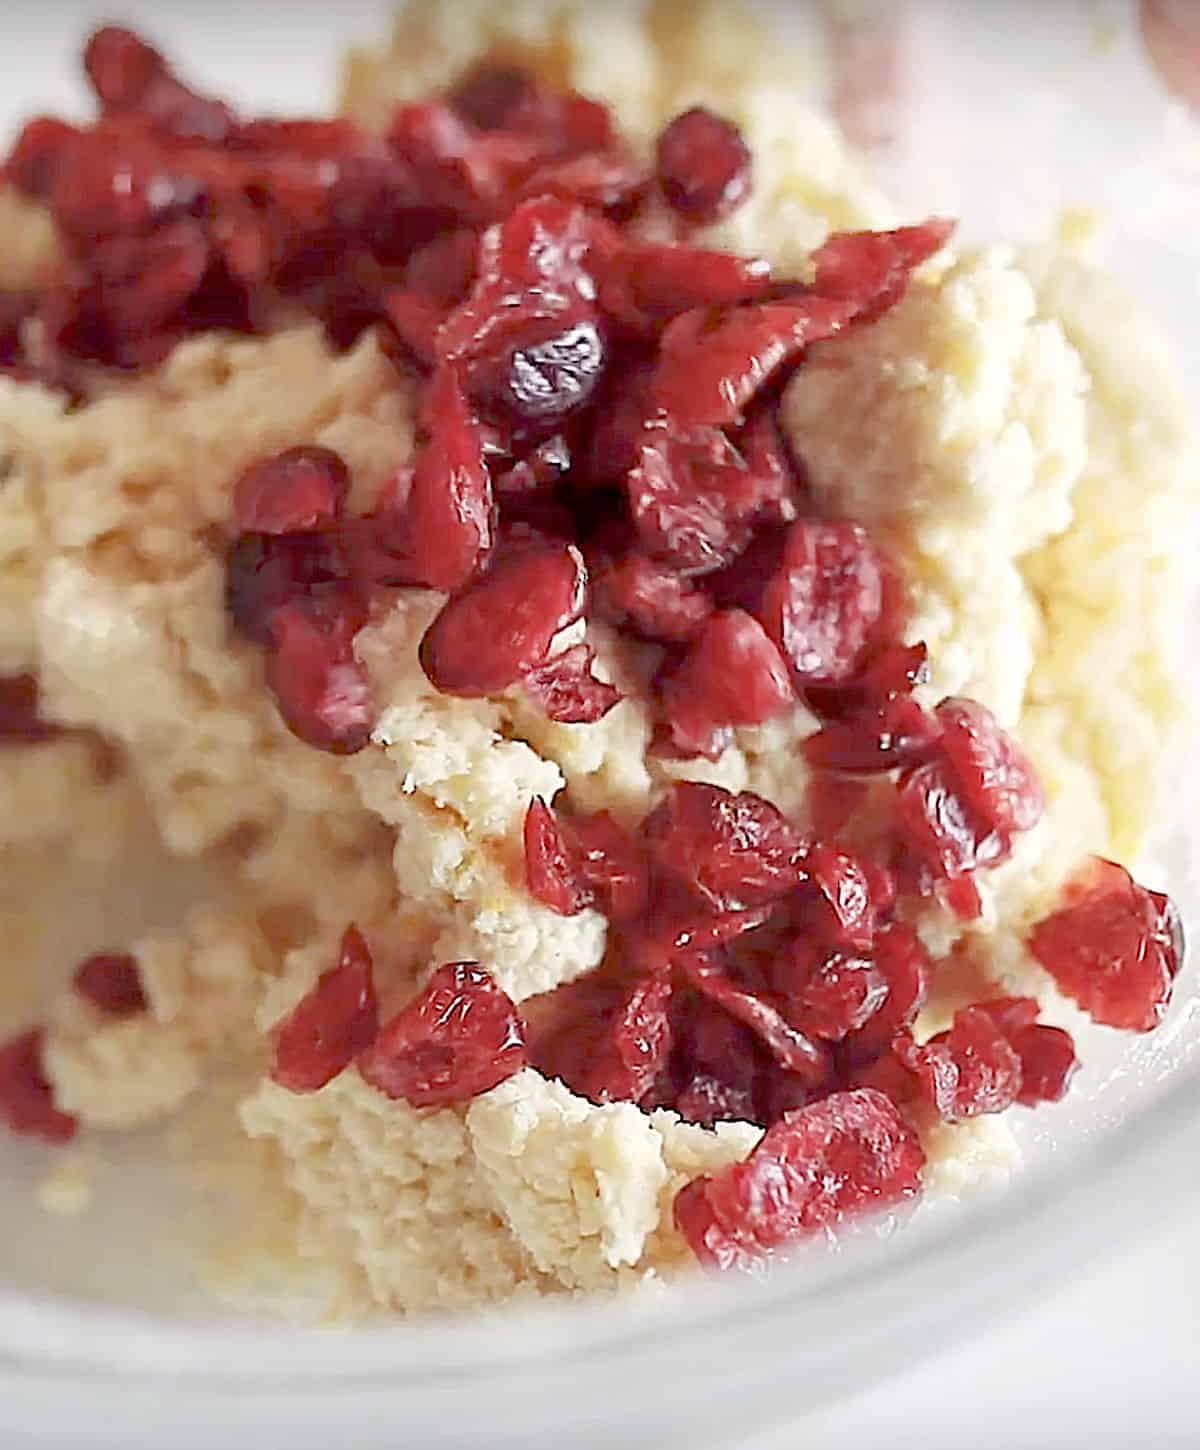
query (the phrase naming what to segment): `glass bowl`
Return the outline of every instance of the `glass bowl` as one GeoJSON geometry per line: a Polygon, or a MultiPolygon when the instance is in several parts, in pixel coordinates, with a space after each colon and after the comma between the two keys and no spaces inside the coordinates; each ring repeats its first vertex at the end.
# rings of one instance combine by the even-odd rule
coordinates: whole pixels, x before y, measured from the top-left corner
{"type": "MultiPolygon", "coordinates": [[[[803,1413],[913,1363],[1140,1226],[1186,1183],[1200,1140],[1200,1007],[1195,964],[1185,966],[1168,1023],[1147,1039],[1097,1032],[1087,1044],[1087,1065],[1065,1103],[1017,1118],[1027,1166],[1006,1192],[923,1213],[897,1234],[860,1233],[832,1252],[815,1252],[767,1282],[697,1283],[617,1302],[579,1302],[451,1320],[322,1331],[231,1314],[188,1295],[147,1246],[153,1221],[173,1213],[136,1138],[93,1213],[66,1226],[41,1213],[32,1190],[50,1160],[29,1144],[0,1141],[0,1433],[9,1444],[54,1442],[116,1450],[171,1444],[181,1450],[210,1450],[224,1432],[307,1450],[335,1443],[530,1449],[569,1435],[578,1447],[733,1443],[774,1420],[803,1413]]],[[[873,154],[877,169],[914,217],[933,211],[959,214],[970,239],[1037,239],[1049,234],[1066,206],[1093,207],[1107,219],[1106,260],[1171,335],[1191,398],[1200,397],[1200,134],[1149,66],[1132,5],[1088,0],[972,5],[932,1],[911,7],[911,92],[897,137],[873,154]]],[[[121,10],[178,50],[198,79],[284,110],[305,108],[328,90],[332,55],[344,42],[382,29],[388,8],[377,0],[345,0],[335,14],[294,6],[285,25],[261,10],[238,17],[236,56],[228,54],[228,25],[203,6],[171,13],[145,2],[121,10]]],[[[72,61],[81,34],[100,17],[80,0],[10,16],[4,128],[31,109],[70,109],[80,98],[72,61]]],[[[1200,883],[1190,825],[1191,790],[1179,791],[1159,844],[1164,876],[1190,926],[1200,921],[1200,883]]],[[[812,25],[810,8],[780,3],[773,14],[781,26],[812,25]]]]}

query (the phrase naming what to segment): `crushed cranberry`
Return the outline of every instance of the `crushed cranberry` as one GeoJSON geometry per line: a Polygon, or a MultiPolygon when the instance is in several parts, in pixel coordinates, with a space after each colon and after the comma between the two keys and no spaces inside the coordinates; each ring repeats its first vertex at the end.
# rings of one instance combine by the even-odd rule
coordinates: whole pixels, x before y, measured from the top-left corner
{"type": "Polygon", "coordinates": [[[924,1156],[914,1130],[885,1095],[868,1088],[834,1094],[787,1114],[766,1133],[748,1158],[711,1177],[696,1179],[679,1192],[675,1206],[675,1223],[702,1264],[719,1269],[747,1268],[776,1250],[866,1213],[892,1208],[919,1195],[924,1156]]]}
{"type": "Polygon", "coordinates": [[[1178,911],[1167,896],[1142,888],[1122,866],[1095,857],[1089,868],[1066,888],[1063,905],[1036,924],[1027,940],[1030,950],[1063,991],[1103,1025],[1134,1031],[1151,1031],[1164,1017],[1185,947],[1178,911]]]}
{"type": "Polygon", "coordinates": [[[341,1072],[374,1041],[379,1026],[371,951],[357,927],[348,925],[341,940],[338,963],[326,972],[274,1030],[275,1056],[270,1076],[280,1085],[298,1094],[318,1091],[341,1072]]]}
{"type": "Polygon", "coordinates": [[[709,1126],[721,1120],[754,1121],[757,1115],[756,1096],[758,1057],[755,1038],[750,1029],[706,997],[695,992],[678,991],[672,1003],[673,1041],[669,1089],[664,1095],[664,1105],[672,1107],[684,1120],[709,1126]]]}
{"type": "Polygon", "coordinates": [[[620,690],[610,682],[602,681],[593,673],[594,651],[589,644],[579,643],[526,672],[522,680],[524,689],[549,719],[562,723],[592,723],[607,714],[622,698],[620,690]]]}
{"type": "Polygon", "coordinates": [[[524,1068],[527,1059],[523,1021],[513,1003],[487,972],[475,963],[453,963],[438,967],[417,997],[381,1028],[373,1044],[358,1056],[358,1069],[365,1081],[390,1098],[403,1100],[417,1108],[435,1108],[466,1101],[489,1090],[524,1068]]]}
{"type": "Polygon", "coordinates": [[[729,740],[729,727],[760,725],[792,707],[795,697],[787,671],[777,649],[756,620],[741,611],[723,611],[712,615],[700,630],[675,672],[662,685],[662,706],[673,747],[682,755],[704,755],[714,759],[729,740]]]}
{"type": "Polygon", "coordinates": [[[341,511],[349,488],[349,471],[340,456],[331,450],[314,446],[293,448],[253,464],[237,481],[234,492],[233,521],[239,532],[275,535],[312,532],[331,528],[341,511]]]}
{"type": "Polygon", "coordinates": [[[136,1015],[145,1011],[148,1005],[139,966],[135,957],[126,953],[97,953],[87,958],[77,967],[73,979],[74,991],[107,1016],[116,1018],[136,1015]]]}
{"type": "Polygon", "coordinates": [[[607,1020],[604,1032],[594,1051],[586,1056],[572,1087],[594,1102],[627,1101],[637,1102],[645,1095],[664,1069],[671,1046],[670,1002],[673,989],[669,974],[661,973],[637,981],[624,992],[607,1020]]]}
{"type": "Polygon", "coordinates": [[[74,1138],[77,1128],[76,1118],[56,1108],[52,1086],[46,1076],[42,1064],[44,1031],[34,1027],[0,1044],[0,1118],[14,1134],[39,1138],[54,1144],[64,1143],[74,1138]]]}
{"type": "Polygon", "coordinates": [[[320,602],[298,601],[282,604],[269,617],[270,642],[265,663],[265,680],[289,729],[306,743],[335,754],[352,754],[366,746],[376,718],[367,675],[353,654],[353,637],[362,622],[351,603],[331,595],[320,602]]]}
{"type": "Polygon", "coordinates": [[[711,911],[722,914],[762,905],[782,896],[804,880],[804,844],[794,829],[773,805],[751,792],[735,794],[716,786],[693,782],[679,782],[644,822],[643,834],[653,859],[664,876],[675,879],[711,911]]]}
{"type": "Polygon", "coordinates": [[[727,216],[745,202],[751,191],[752,156],[736,125],[702,107],[695,107],[672,119],[657,140],[657,178],[668,203],[688,221],[705,225],[727,216]]]}
{"type": "Polygon", "coordinates": [[[447,602],[424,636],[420,648],[421,664],[428,678],[443,693],[478,696],[499,693],[545,662],[555,635],[582,616],[586,598],[587,572],[580,552],[570,545],[517,549],[494,560],[489,571],[447,602]]]}

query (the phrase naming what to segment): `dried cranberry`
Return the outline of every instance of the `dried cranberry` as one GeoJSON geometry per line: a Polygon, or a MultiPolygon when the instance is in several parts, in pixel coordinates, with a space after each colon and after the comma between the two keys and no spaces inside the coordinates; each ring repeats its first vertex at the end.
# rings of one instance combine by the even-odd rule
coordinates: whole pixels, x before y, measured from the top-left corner
{"type": "Polygon", "coordinates": [[[681,430],[728,426],[739,422],[756,396],[786,365],[797,360],[810,344],[836,335],[853,315],[853,305],[815,297],[800,301],[753,304],[714,314],[706,311],[684,313],[669,324],[662,336],[660,359],[652,382],[652,405],[681,430]]]}
{"type": "Polygon", "coordinates": [[[580,878],[573,850],[553,810],[537,797],[531,800],[524,819],[523,838],[527,884],[531,894],[543,904],[561,915],[575,915],[590,904],[591,892],[580,878]]]}
{"type": "Polygon", "coordinates": [[[367,745],[376,717],[367,675],[353,655],[353,638],[362,621],[352,604],[329,596],[318,605],[302,599],[279,606],[269,617],[271,641],[265,664],[265,680],[289,729],[306,743],[335,754],[353,754],[367,745]]]}
{"type": "Polygon", "coordinates": [[[331,527],[343,508],[350,481],[349,472],[340,455],[323,447],[301,445],[255,463],[241,475],[234,489],[234,525],[241,533],[276,534],[311,532],[331,527]]]}
{"type": "Polygon", "coordinates": [[[915,1074],[926,1098],[945,1120],[955,1121],[983,1114],[999,1112],[1012,1105],[1021,1090],[1021,1059],[991,1014],[974,1006],[956,1011],[951,1028],[934,1036],[921,1046],[906,1048],[900,1059],[915,1074]]]}
{"type": "Polygon", "coordinates": [[[696,308],[730,306],[762,297],[770,288],[770,267],[764,260],[688,246],[665,244],[641,244],[620,250],[600,274],[599,301],[602,309],[620,323],[639,332],[656,333],[669,318],[696,308]]]}
{"type": "Polygon", "coordinates": [[[54,173],[61,153],[75,141],[79,134],[78,128],[58,118],[40,115],[25,123],[5,163],[4,178],[28,197],[46,201],[52,193],[54,173]]]}
{"type": "Polygon", "coordinates": [[[476,66],[461,78],[450,91],[448,98],[451,105],[468,122],[482,130],[500,129],[508,125],[516,112],[534,103],[537,95],[537,83],[532,73],[522,67],[489,60],[476,66]]]}
{"type": "Polygon", "coordinates": [[[29,744],[41,742],[57,734],[59,728],[40,714],[40,692],[37,678],[30,674],[12,676],[0,676],[0,744],[29,744]]]}
{"type": "Polygon", "coordinates": [[[838,1041],[859,1030],[880,1011],[888,997],[888,984],[871,959],[851,956],[835,951],[818,961],[809,974],[788,997],[788,1017],[807,1033],[829,1041],[838,1041]]]}
{"type": "Polygon", "coordinates": [[[792,707],[795,697],[787,671],[777,649],[756,620],[741,611],[724,611],[711,616],[662,690],[662,705],[673,745],[681,754],[717,756],[728,740],[730,727],[760,725],[792,707]]]}
{"type": "Polygon", "coordinates": [[[648,1091],[666,1064],[671,1044],[671,1030],[668,1010],[672,993],[670,974],[662,973],[635,982],[624,992],[607,1021],[605,1029],[593,1051],[580,1063],[571,1083],[573,1089],[593,1102],[638,1101],[648,1091]]]}
{"type": "Polygon", "coordinates": [[[381,1028],[373,1044],[358,1057],[358,1068],[365,1081],[390,1098],[403,1100],[418,1108],[442,1107],[469,1100],[491,1089],[523,1069],[527,1060],[523,1022],[514,1004],[486,971],[474,963],[453,963],[438,967],[417,997],[381,1028]]]}
{"type": "Polygon", "coordinates": [[[179,137],[215,142],[225,141],[234,124],[234,115],[224,103],[197,95],[175,77],[161,54],[130,30],[109,24],[96,31],[89,40],[84,55],[85,70],[105,110],[139,113],[179,137]]]}
{"type": "Polygon", "coordinates": [[[1055,1102],[1062,1099],[1079,1064],[1072,1036],[1063,1029],[1044,1024],[1035,1024],[1023,1028],[1011,1035],[1009,1040],[1021,1063],[1021,1087],[1016,1100],[1027,1107],[1044,1102],[1055,1102]]]}
{"type": "Polygon", "coordinates": [[[126,953],[99,953],[88,957],[77,967],[73,979],[74,990],[105,1015],[113,1017],[131,1016],[144,1012],[148,1005],[137,959],[126,953]]]}
{"type": "Polygon", "coordinates": [[[898,816],[908,841],[926,869],[936,877],[951,880],[965,876],[979,867],[994,864],[1009,854],[1008,841],[979,819],[962,797],[962,788],[957,778],[945,763],[936,760],[904,772],[898,783],[896,800],[898,816]]]}
{"type": "Polygon", "coordinates": [[[752,156],[736,125],[702,107],[695,107],[674,118],[658,137],[656,155],[658,181],[669,204],[689,221],[703,225],[725,217],[744,203],[751,192],[752,156]]]}
{"type": "Polygon", "coordinates": [[[337,965],[320,976],[317,982],[275,1029],[275,1060],[270,1074],[275,1082],[295,1093],[316,1092],[340,1073],[374,1041],[379,1026],[371,951],[359,930],[351,924],[342,935],[337,965]]]}
{"type": "Polygon", "coordinates": [[[789,1022],[778,1007],[761,995],[745,989],[732,978],[721,964],[700,954],[681,956],[679,963],[690,984],[713,1002],[750,1029],[780,1066],[802,1078],[811,1086],[821,1084],[830,1074],[831,1062],[827,1050],[789,1022]]]}
{"type": "Polygon", "coordinates": [[[1067,888],[1063,905],[1036,924],[1027,940],[1030,950],[1063,991],[1103,1025],[1134,1031],[1151,1031],[1164,1017],[1184,950],[1183,933],[1176,907],[1167,896],[1144,889],[1121,866],[1095,857],[1088,871],[1067,888]]]}
{"type": "Polygon", "coordinates": [[[914,930],[905,923],[893,922],[877,932],[872,953],[873,966],[888,988],[886,998],[861,1029],[855,1031],[851,1044],[852,1055],[860,1060],[883,1050],[897,1032],[911,1023],[926,1000],[932,975],[932,965],[928,953],[914,930]]]}
{"type": "Polygon", "coordinates": [[[50,1143],[61,1144],[74,1138],[77,1128],[76,1118],[55,1108],[53,1089],[45,1074],[42,1063],[44,1031],[34,1027],[0,1044],[0,1118],[15,1134],[40,1138],[50,1143]]]}
{"type": "Polygon", "coordinates": [[[766,585],[759,617],[789,663],[798,684],[836,685],[854,677],[883,612],[883,582],[881,560],[863,530],[850,524],[799,521],[788,532],[781,569],[766,585]]]}
{"type": "Polygon", "coordinates": [[[634,553],[605,566],[594,580],[594,595],[598,609],[611,621],[644,638],[664,642],[683,642],[693,638],[713,612],[712,601],[685,577],[643,555],[634,553]]]}
{"type": "Polygon", "coordinates": [[[590,815],[577,815],[569,818],[569,830],[576,858],[578,873],[602,911],[614,921],[626,921],[639,916],[646,904],[649,884],[646,863],[640,847],[606,811],[590,815]]]}
{"type": "MultiPolygon", "coordinates": [[[[899,698],[911,695],[917,686],[929,682],[928,648],[923,642],[908,646],[892,641],[869,653],[862,666],[849,683],[836,687],[809,687],[805,696],[812,710],[823,719],[831,721],[850,721],[859,715],[868,719],[878,716],[889,717],[889,706],[896,706],[901,719],[907,718],[898,703],[899,698]]],[[[885,566],[883,618],[887,620],[890,611],[888,599],[890,575],[885,566]]],[[[937,734],[936,722],[931,720],[929,728],[937,734]]]]}
{"type": "Polygon", "coordinates": [[[496,354],[480,359],[471,370],[472,394],[486,405],[490,405],[522,427],[555,427],[592,398],[606,361],[605,339],[592,318],[568,316],[561,318],[552,315],[529,323],[518,340],[496,354]]]}
{"type": "Polygon", "coordinates": [[[646,421],[651,414],[650,391],[653,378],[653,363],[636,354],[631,358],[611,367],[593,411],[591,440],[588,447],[586,473],[593,484],[614,484],[621,480],[636,463],[646,421]]]}
{"type": "Polygon", "coordinates": [[[544,662],[555,635],[582,615],[586,592],[586,570],[578,550],[567,545],[517,550],[496,559],[488,572],[448,601],[425,635],[420,648],[420,661],[430,681],[444,693],[472,696],[494,694],[504,690],[544,662]]]}
{"type": "Polygon", "coordinates": [[[750,1266],[775,1250],[868,1212],[890,1208],[919,1195],[924,1155],[914,1130],[884,1095],[869,1088],[834,1094],[788,1114],[768,1130],[748,1158],[708,1178],[697,1179],[678,1194],[674,1221],[702,1264],[723,1269],[750,1266]]]}
{"type": "Polygon", "coordinates": [[[401,561],[408,582],[446,591],[461,589],[486,562],[493,541],[495,522],[491,483],[484,457],[482,433],[470,412],[455,372],[443,367],[435,376],[426,404],[426,417],[430,437],[416,458],[401,539],[391,549],[401,561]]]}
{"type": "Polygon", "coordinates": [[[1036,999],[1031,997],[1003,997],[972,1003],[973,1007],[986,1013],[1010,1041],[1016,1033],[1036,1022],[1039,1011],[1039,1005],[1036,999]]]}
{"type": "Polygon", "coordinates": [[[953,232],[954,222],[943,219],[932,219],[922,224],[881,232],[834,233],[813,254],[814,288],[823,295],[853,302],[858,305],[860,320],[867,321],[877,317],[900,300],[906,289],[912,271],[941,248],[953,232]]]}
{"type": "Polygon", "coordinates": [[[244,637],[261,644],[270,642],[270,617],[282,605],[335,592],[343,588],[345,567],[335,543],[319,534],[266,536],[248,533],[235,541],[226,559],[226,601],[233,624],[244,637]]]}
{"type": "Polygon", "coordinates": [[[804,845],[795,830],[773,805],[751,792],[734,794],[719,787],[695,782],[678,782],[644,822],[643,833],[656,867],[666,876],[679,882],[711,911],[720,914],[763,905],[786,894],[804,879],[803,861],[804,845]]]}
{"type": "Polygon", "coordinates": [[[822,908],[818,922],[823,936],[830,941],[858,950],[869,950],[874,938],[876,907],[871,895],[871,884],[864,865],[858,858],[824,841],[819,841],[812,846],[806,858],[806,866],[812,886],[816,888],[822,908]]]}
{"type": "Polygon", "coordinates": [[[1029,830],[1043,814],[1044,800],[1034,769],[1022,749],[1000,726],[988,709],[974,700],[947,698],[938,705],[936,715],[942,728],[941,747],[961,785],[964,796],[981,819],[1002,834],[1029,830]]]}
{"type": "Polygon", "coordinates": [[[599,679],[593,674],[594,652],[590,645],[580,642],[526,673],[522,681],[525,691],[540,707],[549,719],[562,723],[592,723],[606,715],[622,698],[620,690],[610,683],[599,679]]]}
{"type": "Polygon", "coordinates": [[[815,769],[867,775],[920,764],[929,759],[940,733],[937,721],[910,697],[896,696],[874,711],[852,715],[842,720],[830,721],[803,743],[803,755],[815,769]]]}
{"type": "Polygon", "coordinates": [[[754,1037],[749,1029],[703,995],[684,991],[677,993],[672,1005],[674,1041],[671,1064],[672,1091],[669,1102],[684,1120],[709,1126],[720,1120],[753,1121],[756,1114],[755,1093],[758,1057],[754,1037]]]}

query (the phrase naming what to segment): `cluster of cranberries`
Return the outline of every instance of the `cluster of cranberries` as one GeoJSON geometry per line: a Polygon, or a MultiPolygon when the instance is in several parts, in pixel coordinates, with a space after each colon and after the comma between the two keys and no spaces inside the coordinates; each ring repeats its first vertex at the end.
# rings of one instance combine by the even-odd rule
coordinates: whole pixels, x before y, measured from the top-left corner
{"type": "MultiPolygon", "coordinates": [[[[85,59],[103,114],[86,129],[43,118],[27,126],[5,168],[9,181],[50,207],[68,254],[63,276],[38,297],[2,299],[0,367],[76,388],[82,362],[129,369],[155,362],[189,330],[267,327],[283,303],[308,307],[342,346],[373,324],[387,354],[423,379],[418,450],[363,513],[349,512],[349,471],[335,452],[308,445],[256,462],[233,487],[227,599],[234,630],[264,648],[266,680],[291,731],[317,748],[347,754],[367,745],[375,710],[353,638],[392,588],[421,587],[447,595],[419,647],[422,669],[440,692],[472,697],[519,689],[554,721],[592,723],[620,701],[584,641],[562,649],[559,635],[581,619],[600,619],[641,645],[639,691],[654,712],[658,753],[716,759],[739,726],[762,725],[804,701],[821,725],[800,749],[813,778],[807,836],[762,797],[676,783],[634,834],[614,819],[531,803],[523,826],[527,889],[564,916],[594,907],[610,918],[609,950],[600,968],[518,1008],[477,963],[444,964],[400,1014],[380,1025],[369,944],[348,926],[338,960],[276,1030],[273,1077],[290,1091],[314,1092],[351,1065],[381,1093],[424,1109],[465,1102],[530,1064],[592,1100],[671,1108],[689,1122],[756,1121],[766,1132],[747,1162],[691,1184],[677,1198],[676,1223],[703,1262],[739,1265],[861,1210],[895,1204],[919,1192],[922,1154],[915,1124],[932,1113],[950,1121],[1061,1098],[1077,1062],[1069,1034],[1039,1021],[1036,1001],[1005,996],[961,1008],[946,1031],[918,1044],[911,1029],[937,970],[909,922],[931,897],[967,921],[980,913],[977,871],[1003,861],[1043,813],[1042,793],[1028,759],[982,704],[950,697],[930,711],[915,696],[928,674],[925,646],[904,643],[904,582],[861,527],[817,513],[777,422],[779,392],[811,344],[878,319],[950,233],[949,223],[832,236],[814,255],[808,281],[776,278],[764,263],[696,245],[691,229],[727,215],[751,194],[751,157],[735,126],[700,108],[667,125],[649,165],[622,140],[605,106],[488,63],[441,96],[399,108],[382,138],[337,120],[251,121],[185,87],[152,47],[109,27],[92,37],[85,59]],[[843,829],[866,790],[883,822],[870,848],[851,846],[843,829]],[[674,240],[647,242],[636,223],[648,208],[669,221],[674,240]]],[[[1183,946],[1173,906],[1106,861],[1090,867],[1028,943],[1058,984],[1102,1023],[1145,1031],[1162,1016],[1183,946]]],[[[71,1123],[54,1109],[35,1030],[0,1055],[0,1111],[14,1128],[62,1138],[71,1123]]],[[[75,985],[102,1012],[144,1009],[136,962],[106,955],[83,964],[75,985]]],[[[38,738],[33,682],[11,682],[0,699],[0,727],[9,738],[38,738]]]]}

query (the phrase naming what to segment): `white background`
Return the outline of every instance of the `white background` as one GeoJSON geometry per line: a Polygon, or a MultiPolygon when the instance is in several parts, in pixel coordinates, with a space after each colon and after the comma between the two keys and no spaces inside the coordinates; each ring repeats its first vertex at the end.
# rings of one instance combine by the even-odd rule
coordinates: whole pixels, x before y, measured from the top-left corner
{"type": "MultiPolygon", "coordinates": [[[[1113,1245],[1110,1256],[1073,1281],[1049,1287],[1039,1302],[897,1380],[762,1441],[763,1450],[807,1444],[864,1447],[920,1445],[927,1450],[1037,1446],[1129,1447],[1131,1441],[1169,1447],[1200,1445],[1200,1255],[1192,1201],[1177,1204],[1140,1239],[1113,1245]]],[[[37,110],[78,110],[82,103],[75,58],[79,40],[90,24],[109,14],[138,21],[185,59],[188,74],[229,94],[253,98],[265,108],[319,109],[331,91],[335,47],[348,36],[368,37],[382,29],[389,6],[379,0],[346,0],[328,7],[301,0],[288,4],[147,3],[131,0],[101,6],[84,0],[0,0],[0,134],[8,133],[21,116],[37,110]]],[[[40,1445],[71,1445],[69,1432],[40,1445]]]]}

